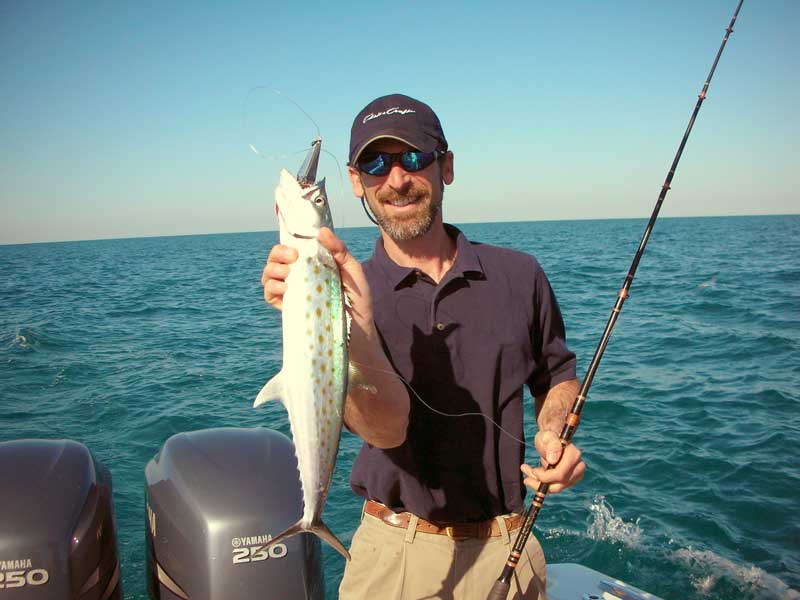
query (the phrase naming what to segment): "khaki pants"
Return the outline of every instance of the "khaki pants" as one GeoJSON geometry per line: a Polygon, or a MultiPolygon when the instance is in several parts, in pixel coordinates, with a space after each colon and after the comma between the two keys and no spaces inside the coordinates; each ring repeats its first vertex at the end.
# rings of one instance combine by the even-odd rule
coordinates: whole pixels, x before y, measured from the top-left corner
{"type": "MultiPolygon", "coordinates": [[[[486,539],[454,540],[444,535],[416,533],[416,518],[412,517],[408,529],[393,527],[366,513],[353,538],[350,550],[352,560],[347,563],[339,591],[339,600],[417,600],[424,599],[461,600],[486,600],[490,589],[501,573],[516,536],[516,531],[507,531],[503,520],[499,519],[502,535],[486,539]]],[[[511,582],[508,600],[545,600],[545,563],[542,547],[532,534],[528,540],[511,582]]]]}

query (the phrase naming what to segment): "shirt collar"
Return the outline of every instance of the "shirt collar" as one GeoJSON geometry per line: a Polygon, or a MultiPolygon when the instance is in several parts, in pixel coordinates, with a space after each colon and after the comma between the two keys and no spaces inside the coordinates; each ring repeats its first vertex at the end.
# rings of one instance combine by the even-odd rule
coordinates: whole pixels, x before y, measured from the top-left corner
{"type": "MultiPolygon", "coordinates": [[[[462,232],[455,226],[445,223],[444,227],[447,234],[456,240],[457,254],[455,262],[442,280],[443,282],[457,276],[469,276],[483,278],[484,272],[480,260],[473,246],[462,232]]],[[[379,236],[376,242],[372,258],[384,273],[388,281],[396,289],[410,276],[417,270],[412,267],[404,267],[397,264],[389,257],[384,248],[382,237],[379,236]]]]}

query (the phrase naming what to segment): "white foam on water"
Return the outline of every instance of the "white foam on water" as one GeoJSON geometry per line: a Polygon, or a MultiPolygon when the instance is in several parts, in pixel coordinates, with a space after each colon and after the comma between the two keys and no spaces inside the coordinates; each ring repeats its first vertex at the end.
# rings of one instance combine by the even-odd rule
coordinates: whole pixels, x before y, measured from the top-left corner
{"type": "Polygon", "coordinates": [[[716,284],[717,276],[715,275],[706,281],[701,283],[697,286],[700,289],[704,289],[712,287],[716,284]]]}
{"type": "Polygon", "coordinates": [[[602,495],[597,495],[589,506],[590,514],[586,534],[589,539],[600,541],[611,541],[621,543],[630,548],[635,548],[639,546],[642,540],[643,532],[639,525],[639,518],[632,522],[626,522],[620,517],[615,516],[614,509],[602,495]]]}
{"type": "Polygon", "coordinates": [[[21,331],[17,333],[13,342],[13,345],[23,349],[29,349],[33,347],[33,342],[29,340],[24,333],[21,331]]]}
{"type": "Polygon", "coordinates": [[[760,598],[767,598],[785,600],[800,600],[800,592],[791,588],[778,578],[753,565],[740,565],[711,551],[694,549],[689,547],[675,551],[674,558],[692,568],[701,571],[704,575],[692,579],[695,589],[704,594],[709,594],[719,579],[724,577],[732,581],[738,586],[756,594],[760,598]]]}

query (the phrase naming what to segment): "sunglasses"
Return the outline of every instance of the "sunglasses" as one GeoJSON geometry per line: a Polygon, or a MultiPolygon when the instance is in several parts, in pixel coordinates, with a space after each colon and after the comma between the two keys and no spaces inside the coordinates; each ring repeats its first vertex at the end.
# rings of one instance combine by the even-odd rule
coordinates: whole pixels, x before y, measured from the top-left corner
{"type": "Polygon", "coordinates": [[[357,168],[362,172],[374,176],[384,176],[389,173],[393,164],[399,162],[402,168],[408,172],[417,172],[427,167],[431,164],[440,156],[444,155],[444,152],[437,150],[430,152],[425,152],[413,150],[409,150],[401,153],[389,153],[383,152],[375,153],[371,153],[360,158],[357,162],[357,168]]]}

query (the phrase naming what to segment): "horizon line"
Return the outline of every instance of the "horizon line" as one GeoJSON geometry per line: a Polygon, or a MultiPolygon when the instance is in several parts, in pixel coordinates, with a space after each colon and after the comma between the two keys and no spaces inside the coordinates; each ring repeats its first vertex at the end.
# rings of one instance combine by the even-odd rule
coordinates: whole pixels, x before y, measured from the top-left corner
{"type": "MultiPolygon", "coordinates": [[[[209,232],[141,235],[135,234],[118,237],[106,237],[19,242],[0,242],[0,247],[42,244],[72,243],[146,239],[182,237],[247,234],[278,232],[278,229],[256,230],[216,231],[209,232]]],[[[501,220],[479,221],[468,221],[452,222],[455,226],[462,225],[512,223],[566,222],[573,221],[607,221],[630,220],[647,220],[650,216],[640,217],[589,217],[565,219],[561,218],[516,220],[510,221],[501,220]]],[[[660,215],[659,220],[676,219],[732,218],[761,217],[783,217],[800,216],[800,212],[796,213],[731,214],[725,215],[660,215]]],[[[377,228],[373,223],[368,225],[334,227],[335,231],[341,230],[377,228]]]]}

